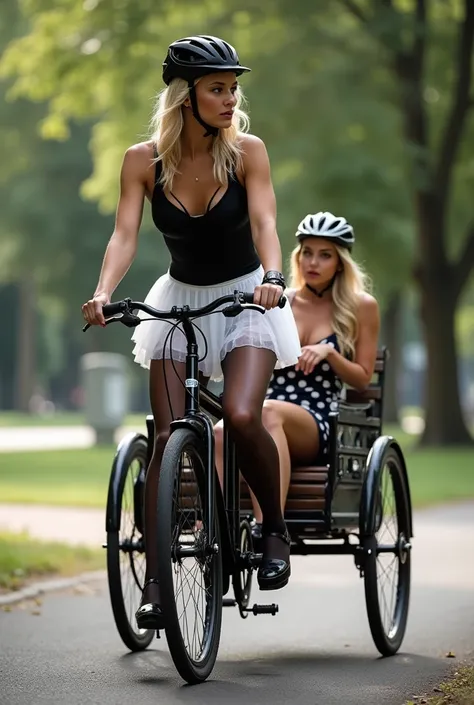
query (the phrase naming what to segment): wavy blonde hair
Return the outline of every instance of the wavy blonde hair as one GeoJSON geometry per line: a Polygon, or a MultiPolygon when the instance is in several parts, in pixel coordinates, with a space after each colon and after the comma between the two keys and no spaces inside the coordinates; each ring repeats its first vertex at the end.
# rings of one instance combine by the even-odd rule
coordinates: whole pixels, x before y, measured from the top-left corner
{"type": "MultiPolygon", "coordinates": [[[[161,160],[162,166],[160,181],[164,188],[172,189],[173,179],[179,172],[178,166],[181,160],[181,143],[180,138],[184,122],[182,111],[182,105],[189,96],[188,82],[180,78],[174,78],[169,85],[158,94],[151,120],[151,138],[156,145],[158,156],[157,161],[161,160]]],[[[246,101],[240,86],[237,86],[236,94],[237,100],[231,126],[220,130],[218,135],[213,140],[211,152],[214,164],[214,177],[219,184],[226,185],[229,173],[242,168],[242,150],[238,142],[239,133],[248,131],[250,122],[247,114],[242,106],[246,101]]]]}
{"type": "MultiPolygon", "coordinates": [[[[360,296],[371,291],[371,281],[363,269],[352,257],[347,249],[336,245],[335,248],[339,257],[342,268],[342,272],[337,273],[332,289],[333,309],[332,328],[338,339],[340,349],[342,354],[353,358],[355,354],[355,345],[358,335],[358,323],[357,314],[360,296]]],[[[292,251],[290,258],[290,279],[289,284],[290,288],[300,289],[304,287],[305,283],[300,266],[300,259],[303,242],[292,251]]]]}

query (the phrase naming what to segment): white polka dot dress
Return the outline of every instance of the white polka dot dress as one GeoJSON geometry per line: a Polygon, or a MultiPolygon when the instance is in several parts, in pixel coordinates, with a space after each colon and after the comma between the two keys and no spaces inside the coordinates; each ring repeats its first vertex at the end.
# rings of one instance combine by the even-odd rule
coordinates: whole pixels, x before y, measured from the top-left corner
{"type": "MultiPolygon", "coordinates": [[[[315,367],[311,375],[305,375],[301,370],[297,371],[294,366],[276,370],[273,376],[265,398],[289,402],[299,405],[311,414],[319,429],[320,447],[316,463],[325,462],[329,451],[329,412],[338,410],[338,402],[342,386],[340,379],[336,375],[325,359],[315,367]]],[[[337,336],[333,334],[320,341],[321,344],[328,343],[333,345],[335,349],[339,351],[337,336]]]]}

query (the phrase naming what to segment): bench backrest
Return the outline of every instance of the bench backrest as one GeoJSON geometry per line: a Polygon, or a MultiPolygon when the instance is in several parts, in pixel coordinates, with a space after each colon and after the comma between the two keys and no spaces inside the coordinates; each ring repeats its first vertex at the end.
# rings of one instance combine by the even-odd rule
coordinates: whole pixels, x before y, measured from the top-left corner
{"type": "Polygon", "coordinates": [[[370,401],[373,401],[373,416],[382,419],[383,409],[383,396],[385,376],[387,362],[389,358],[389,350],[384,346],[377,351],[377,355],[374,373],[370,384],[367,389],[361,392],[351,388],[347,387],[345,391],[345,401],[348,403],[354,403],[359,404],[370,401]]]}

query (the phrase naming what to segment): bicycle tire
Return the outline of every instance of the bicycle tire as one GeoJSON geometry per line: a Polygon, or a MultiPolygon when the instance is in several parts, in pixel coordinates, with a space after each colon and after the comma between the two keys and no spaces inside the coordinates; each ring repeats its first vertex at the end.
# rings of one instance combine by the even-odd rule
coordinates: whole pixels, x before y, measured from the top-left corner
{"type": "Polygon", "coordinates": [[[115,526],[107,531],[107,572],[109,593],[114,620],[121,639],[127,647],[134,652],[146,649],[152,641],[154,634],[153,630],[141,630],[135,623],[134,612],[138,606],[144,581],[139,578],[134,554],[143,554],[143,536],[141,547],[137,541],[137,552],[129,549],[125,552],[125,543],[129,538],[133,541],[136,529],[136,516],[142,512],[142,507],[135,507],[136,493],[136,480],[147,463],[147,440],[137,434],[131,437],[116,455],[112,469],[109,484],[107,515],[116,517],[117,521],[115,526]],[[124,520],[124,498],[129,485],[132,489],[131,494],[133,505],[130,509],[130,514],[133,518],[133,525],[131,536],[121,540],[120,534],[124,520]],[[123,574],[121,568],[123,556],[127,557],[123,563],[129,569],[136,587],[130,602],[130,614],[128,614],[125,602],[123,574]],[[136,461],[136,473],[133,469],[136,461]]]}
{"type": "Polygon", "coordinates": [[[214,530],[210,533],[206,524],[207,513],[205,509],[195,518],[202,522],[203,536],[208,536],[206,546],[217,546],[217,552],[195,561],[199,568],[203,570],[204,564],[211,578],[210,586],[206,586],[205,622],[201,652],[198,659],[190,654],[186,643],[187,637],[181,629],[173,578],[173,571],[180,560],[176,557],[180,545],[177,539],[173,544],[173,536],[178,525],[178,539],[181,537],[181,524],[175,524],[178,513],[174,508],[174,497],[180,492],[181,460],[184,452],[192,459],[196,490],[205,499],[207,483],[204,458],[206,457],[202,443],[194,430],[187,428],[179,428],[172,433],[163,453],[158,489],[157,508],[158,569],[161,603],[165,619],[165,632],[171,656],[180,676],[190,684],[202,682],[207,679],[214,667],[219,647],[222,617],[222,561],[219,523],[216,509],[214,530]]]}

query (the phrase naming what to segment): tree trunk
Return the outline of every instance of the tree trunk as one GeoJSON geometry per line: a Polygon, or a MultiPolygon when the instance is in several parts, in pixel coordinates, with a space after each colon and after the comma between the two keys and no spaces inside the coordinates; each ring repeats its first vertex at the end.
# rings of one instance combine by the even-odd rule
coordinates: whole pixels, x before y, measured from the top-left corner
{"type": "Polygon", "coordinates": [[[30,412],[29,403],[34,391],[36,379],[36,309],[35,286],[33,278],[25,275],[19,283],[19,320],[17,344],[16,386],[15,395],[15,408],[20,411],[30,412]]]}
{"type": "Polygon", "coordinates": [[[398,291],[392,295],[383,316],[382,325],[382,342],[388,349],[389,353],[389,357],[385,379],[383,419],[385,423],[390,423],[395,424],[399,422],[398,383],[400,370],[401,344],[400,336],[401,330],[402,297],[398,291]]]}
{"type": "Polygon", "coordinates": [[[425,429],[421,439],[423,445],[449,445],[473,443],[466,426],[461,409],[458,385],[458,374],[454,327],[456,304],[472,268],[472,254],[474,250],[474,235],[466,241],[465,255],[455,266],[449,263],[445,243],[447,216],[453,179],[453,172],[469,112],[474,105],[471,91],[474,39],[474,0],[464,0],[464,15],[458,23],[458,40],[455,47],[455,63],[451,104],[442,132],[438,155],[434,154],[430,144],[428,118],[424,96],[424,72],[426,57],[426,42],[429,36],[429,4],[424,0],[415,0],[413,15],[413,40],[410,46],[401,32],[392,36],[386,30],[387,26],[401,27],[400,19],[402,15],[391,0],[372,0],[373,16],[381,22],[374,22],[371,14],[364,11],[352,0],[344,0],[344,5],[386,46],[389,39],[392,52],[392,67],[400,85],[400,104],[403,120],[403,132],[410,155],[411,178],[414,184],[414,201],[418,231],[418,260],[415,273],[421,296],[421,316],[424,329],[428,363],[425,394],[425,429]]]}
{"type": "Polygon", "coordinates": [[[421,315],[427,352],[427,364],[425,388],[425,428],[420,440],[420,445],[427,446],[466,445],[473,443],[464,420],[460,402],[458,379],[458,370],[454,328],[456,305],[456,300],[447,286],[441,286],[441,282],[449,281],[450,271],[448,266],[442,277],[426,277],[421,285],[421,315]]]}

